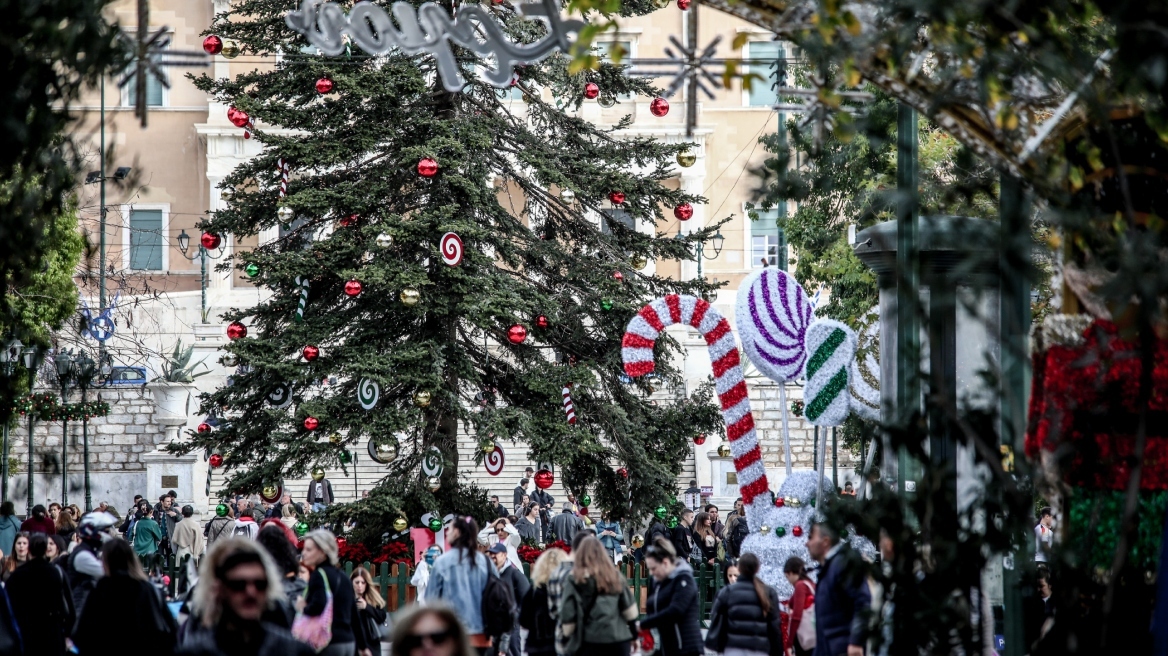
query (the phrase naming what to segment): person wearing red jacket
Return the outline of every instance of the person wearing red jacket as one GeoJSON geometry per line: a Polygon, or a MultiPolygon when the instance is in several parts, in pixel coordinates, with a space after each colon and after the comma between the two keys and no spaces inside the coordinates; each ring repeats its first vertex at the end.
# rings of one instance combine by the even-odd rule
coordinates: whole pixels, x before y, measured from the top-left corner
{"type": "Polygon", "coordinates": [[[797,637],[799,626],[807,609],[814,609],[815,585],[808,576],[804,562],[800,558],[792,556],[784,564],[784,574],[795,590],[792,597],[788,602],[790,613],[785,642],[788,646],[792,647],[795,656],[810,656],[814,650],[810,648],[803,648],[797,637]]]}
{"type": "Polygon", "coordinates": [[[40,533],[48,535],[52,535],[56,534],[56,529],[55,522],[49,517],[45,507],[42,505],[35,505],[32,510],[31,516],[22,522],[20,530],[29,533],[40,533]]]}

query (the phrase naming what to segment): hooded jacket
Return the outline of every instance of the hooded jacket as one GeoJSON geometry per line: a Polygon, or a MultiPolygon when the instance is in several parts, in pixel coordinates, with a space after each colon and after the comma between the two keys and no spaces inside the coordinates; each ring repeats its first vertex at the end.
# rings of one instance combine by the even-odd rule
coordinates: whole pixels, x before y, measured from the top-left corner
{"type": "Polygon", "coordinates": [[[737,582],[722,589],[716,597],[712,608],[710,621],[711,631],[705,644],[711,650],[722,652],[728,647],[780,656],[784,655],[784,644],[781,625],[781,615],[777,593],[769,585],[766,589],[770,606],[765,616],[752,578],[740,578],[737,582]],[[724,624],[724,631],[719,632],[724,638],[723,644],[713,644],[715,631],[720,621],[724,624]]]}
{"type": "Polygon", "coordinates": [[[662,583],[652,578],[647,593],[647,615],[640,623],[642,628],[657,628],[661,639],[661,650],[664,656],[687,656],[705,653],[700,624],[700,612],[697,586],[691,566],[683,559],[678,559],[673,572],[662,583]]]}

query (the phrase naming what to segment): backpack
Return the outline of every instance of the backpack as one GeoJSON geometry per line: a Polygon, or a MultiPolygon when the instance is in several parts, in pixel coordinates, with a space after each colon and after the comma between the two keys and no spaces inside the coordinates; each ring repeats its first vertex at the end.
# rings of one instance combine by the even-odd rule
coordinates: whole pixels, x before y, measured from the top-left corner
{"type": "Polygon", "coordinates": [[[249,539],[254,539],[256,533],[258,533],[258,525],[251,522],[237,522],[234,528],[232,535],[249,539]]]}
{"type": "Polygon", "coordinates": [[[511,633],[515,623],[513,611],[516,605],[511,585],[498,575],[488,575],[486,585],[483,591],[481,609],[484,629],[483,633],[488,636],[499,636],[511,633]]]}

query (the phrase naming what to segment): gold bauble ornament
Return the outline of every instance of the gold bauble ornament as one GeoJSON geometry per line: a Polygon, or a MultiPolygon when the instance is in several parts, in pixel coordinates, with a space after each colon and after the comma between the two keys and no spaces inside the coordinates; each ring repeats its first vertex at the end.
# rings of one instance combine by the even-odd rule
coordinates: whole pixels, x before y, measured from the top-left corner
{"type": "Polygon", "coordinates": [[[643,270],[648,266],[648,260],[644,257],[640,255],[634,255],[631,259],[630,263],[633,268],[638,271],[643,270]]]}
{"type": "Polygon", "coordinates": [[[342,436],[338,432],[334,432],[330,434],[328,439],[331,445],[340,445],[342,441],[342,436]]]}
{"type": "Polygon", "coordinates": [[[695,153],[690,149],[686,149],[677,153],[676,158],[678,165],[684,168],[689,168],[695,164],[697,158],[695,153]]]}
{"type": "Polygon", "coordinates": [[[426,485],[428,489],[432,492],[437,491],[441,486],[441,482],[439,477],[435,476],[431,476],[426,478],[426,485]]]}
{"type": "Polygon", "coordinates": [[[325,478],[325,471],[322,467],[318,466],[313,468],[311,472],[311,476],[314,481],[319,482],[325,478]]]}
{"type": "Polygon", "coordinates": [[[277,211],[277,216],[281,223],[289,223],[294,217],[294,210],[286,205],[281,205],[277,211]]]}
{"type": "Polygon", "coordinates": [[[380,458],[386,463],[392,462],[398,455],[399,446],[396,440],[378,442],[375,445],[375,449],[379,458],[380,458]]]}
{"type": "Polygon", "coordinates": [[[408,527],[408,521],[404,517],[400,517],[394,520],[393,525],[394,529],[399,533],[405,531],[408,527]]]}
{"type": "Polygon", "coordinates": [[[416,306],[420,299],[420,293],[417,289],[411,288],[405,288],[400,294],[400,299],[402,303],[408,307],[416,306]]]}
{"type": "Polygon", "coordinates": [[[632,543],[633,548],[641,548],[644,544],[644,537],[639,534],[635,534],[632,538],[632,543]]]}
{"type": "Polygon", "coordinates": [[[672,4],[672,0],[654,0],[653,4],[656,8],[661,9],[667,8],[672,4]]]}
{"type": "Polygon", "coordinates": [[[414,403],[419,407],[428,407],[431,402],[431,395],[429,391],[422,390],[415,393],[414,398],[414,403]]]}
{"type": "Polygon", "coordinates": [[[241,52],[240,46],[234,40],[224,40],[222,46],[221,55],[228,60],[236,58],[241,52]]]}
{"type": "Polygon", "coordinates": [[[262,496],[268,499],[272,499],[277,497],[279,490],[277,486],[268,484],[264,486],[262,490],[262,496]]]}
{"type": "Polygon", "coordinates": [[[760,526],[760,532],[762,535],[766,535],[770,533],[771,529],[772,528],[768,525],[763,524],[765,525],[760,526]]]}
{"type": "Polygon", "coordinates": [[[718,456],[721,457],[726,458],[731,456],[731,451],[730,447],[728,443],[722,442],[724,443],[720,444],[717,450],[718,456]]]}

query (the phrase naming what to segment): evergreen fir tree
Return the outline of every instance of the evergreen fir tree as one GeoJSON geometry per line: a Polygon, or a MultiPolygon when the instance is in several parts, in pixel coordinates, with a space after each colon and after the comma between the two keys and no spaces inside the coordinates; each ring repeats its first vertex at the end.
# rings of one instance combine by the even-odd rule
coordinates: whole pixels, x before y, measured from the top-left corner
{"type": "MultiPolygon", "coordinates": [[[[624,325],[645,302],[667,293],[709,294],[714,287],[701,281],[678,282],[636,270],[640,260],[691,259],[695,241],[710,238],[716,224],[685,239],[637,231],[632,223],[663,228],[673,223],[672,207],[704,200],[663,186],[681,145],[625,136],[577,117],[586,81],[598,82],[604,99],[656,93],[612,64],[570,75],[568,57],[560,55],[517,72],[527,109],[475,75],[486,63],[455,49],[468,83],[461,94],[444,92],[430,56],[368,57],[357,50],[338,59],[307,53],[306,40],[283,26],[287,2],[248,0],[218,20],[212,31],[241,45],[245,55],[283,54],[278,64],[227,80],[198,79],[197,85],[250,116],[264,153],[233,171],[221,184],[230,202],[203,227],[216,234],[244,237],[277,228],[280,236],[225,266],[259,268],[253,281],[272,294],[255,307],[232,310],[223,319],[247,323],[248,335],[227,347],[241,362],[231,384],[206,397],[203,408],[225,418],[220,427],[181,448],[221,450],[230,490],[254,490],[271,481],[343,462],[342,450],[365,452],[368,439],[398,442],[400,452],[367,502],[345,510],[382,527],[400,513],[414,521],[424,510],[484,514],[486,496],[457,482],[456,434],[461,431],[502,444],[509,458],[552,462],[565,486],[620,514],[640,516],[669,497],[695,434],[717,430],[721,420],[708,385],[675,402],[650,402],[647,382],[622,382],[620,347],[624,325]],[[441,487],[432,495],[420,471],[421,456],[433,445],[445,456],[441,487]],[[438,240],[453,231],[464,243],[461,265],[444,264],[438,240]],[[371,411],[361,408],[356,390],[363,378],[378,382],[381,396],[371,411]],[[560,393],[570,384],[578,422],[568,425],[560,393]],[[278,159],[291,163],[287,197],[279,198],[278,159]],[[297,279],[310,281],[302,322],[295,320],[301,289],[297,279]],[[293,402],[281,409],[268,396],[288,385],[293,402]],[[424,158],[436,160],[439,172],[429,179],[418,172],[424,158]],[[615,190],[626,194],[619,216],[605,202],[615,190]],[[525,326],[528,337],[517,345],[507,339],[510,326],[525,326]],[[314,83],[324,77],[334,82],[332,93],[319,94],[314,83]],[[307,363],[301,353],[309,344],[320,349],[319,358],[307,363]],[[401,301],[405,289],[418,292],[416,306],[401,301]],[[345,284],[360,281],[360,295],[346,296],[345,284]],[[303,425],[310,416],[320,421],[315,431],[303,425]],[[280,205],[294,212],[282,225],[280,205]],[[419,393],[429,393],[429,405],[417,403],[419,393]],[[550,88],[553,104],[539,95],[550,88]]],[[[506,4],[491,9],[513,40],[531,41],[543,34],[543,24],[521,18],[506,4]]],[[[677,370],[664,367],[661,381],[679,388],[677,370]]],[[[676,351],[677,344],[664,339],[660,348],[676,351]]]]}

